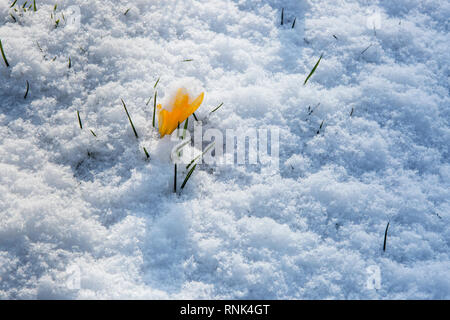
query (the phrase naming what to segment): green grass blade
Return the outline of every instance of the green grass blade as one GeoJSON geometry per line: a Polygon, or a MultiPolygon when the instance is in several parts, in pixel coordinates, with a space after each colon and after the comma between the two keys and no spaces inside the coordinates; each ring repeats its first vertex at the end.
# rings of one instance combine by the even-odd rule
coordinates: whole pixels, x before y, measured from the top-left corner
{"type": "Polygon", "coordinates": [[[131,9],[132,8],[128,8],[124,13],[125,17],[131,9]]]}
{"type": "Polygon", "coordinates": [[[44,53],[43,52],[43,50],[39,44],[38,40],[37,42],[36,40],[37,47],[39,48],[40,52],[44,53]]]}
{"type": "Polygon", "coordinates": [[[80,128],[80,129],[84,128],[82,126],[82,124],[79,111],[77,109],[77,116],[80,128]]]}
{"type": "Polygon", "coordinates": [[[151,158],[150,157],[150,156],[146,148],[144,146],[143,149],[147,159],[151,158]]]}
{"type": "Polygon", "coordinates": [[[69,56],[68,63],[68,68],[70,69],[72,66],[71,59],[69,56]]]}
{"type": "Polygon", "coordinates": [[[199,121],[196,115],[195,116],[195,111],[193,114],[194,119],[198,122],[199,121]]]}
{"type": "Polygon", "coordinates": [[[24,99],[26,99],[29,91],[29,83],[27,79],[26,84],[26,91],[24,97],[24,99]]]}
{"type": "Polygon", "coordinates": [[[200,155],[199,155],[192,160],[186,167],[186,170],[198,159],[201,157],[203,157],[215,144],[215,142],[213,142],[205,148],[204,152],[200,155]]]}
{"type": "Polygon", "coordinates": [[[383,251],[387,250],[386,249],[386,245],[387,239],[388,230],[390,222],[388,222],[385,230],[384,241],[383,247],[383,251]]]}
{"type": "MultiPolygon", "coordinates": [[[[172,161],[175,163],[179,162],[179,159],[181,155],[182,151],[182,150],[185,146],[191,142],[191,139],[189,138],[182,140],[181,141],[178,145],[176,145],[172,151],[170,156],[172,161]]],[[[177,133],[178,135],[178,130],[177,133]]]]}
{"type": "Polygon", "coordinates": [[[173,192],[176,193],[177,187],[177,164],[174,164],[174,187],[173,192]]]}
{"type": "Polygon", "coordinates": [[[9,64],[4,51],[1,39],[0,40],[0,50],[4,61],[6,65],[6,67],[9,67],[9,64]]]}
{"type": "Polygon", "coordinates": [[[200,156],[200,155],[196,157],[186,166],[186,171],[200,156]]]}
{"type": "Polygon", "coordinates": [[[284,8],[282,8],[281,15],[281,25],[284,25],[284,8]]]}
{"type": "Polygon", "coordinates": [[[318,129],[317,134],[319,134],[321,129],[322,129],[324,122],[324,120],[323,120],[320,125],[319,130],[318,129]]]}
{"type": "Polygon", "coordinates": [[[154,85],[154,90],[158,84],[160,80],[160,77],[159,77],[154,85]]]}
{"type": "Polygon", "coordinates": [[[188,122],[189,116],[185,121],[183,132],[182,139],[184,139],[186,135],[186,131],[188,126],[188,122]]]}
{"type": "Polygon", "coordinates": [[[131,118],[126,107],[125,103],[122,98],[121,100],[123,105],[128,118],[134,133],[136,138],[138,138],[138,135],[131,118]]]}
{"type": "Polygon", "coordinates": [[[17,0],[16,0],[11,4],[10,8],[14,7],[15,3],[16,5],[17,0]]]}
{"type": "Polygon", "coordinates": [[[309,79],[313,74],[316,70],[323,56],[323,53],[322,53],[319,59],[309,74],[305,80],[303,85],[307,85],[306,84],[309,79]]]}
{"type": "Polygon", "coordinates": [[[154,128],[155,126],[155,117],[156,113],[157,97],[157,91],[155,91],[154,98],[154,104],[153,117],[153,121],[152,122],[154,128]]]}
{"type": "Polygon", "coordinates": [[[372,45],[371,43],[370,45],[363,50],[360,54],[361,55],[365,53],[372,45]]]}
{"type": "Polygon", "coordinates": [[[37,10],[36,4],[36,0],[33,0],[33,11],[36,12],[37,10]]]}
{"type": "Polygon", "coordinates": [[[210,112],[210,113],[214,113],[216,111],[220,108],[221,108],[224,103],[222,102],[220,105],[210,112]]]}
{"type": "Polygon", "coordinates": [[[181,186],[181,189],[185,189],[184,188],[187,182],[191,176],[197,165],[198,164],[195,164],[188,173],[181,186]]]}
{"type": "Polygon", "coordinates": [[[98,137],[97,136],[93,130],[91,128],[90,131],[94,137],[98,137]]]}
{"type": "MultiPolygon", "coordinates": [[[[176,146],[176,149],[171,153],[173,154],[177,154],[177,155],[181,153],[182,149],[188,144],[190,143],[190,139],[186,139],[182,141],[176,146]]],[[[174,158],[175,157],[171,157],[173,161],[174,158]]]]}

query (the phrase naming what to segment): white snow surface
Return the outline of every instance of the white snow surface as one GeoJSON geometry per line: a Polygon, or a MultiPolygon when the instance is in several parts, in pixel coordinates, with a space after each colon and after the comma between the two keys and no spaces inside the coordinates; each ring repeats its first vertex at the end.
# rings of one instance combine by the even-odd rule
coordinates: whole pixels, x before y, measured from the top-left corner
{"type": "MultiPolygon", "coordinates": [[[[10,67],[0,60],[0,298],[5,299],[376,299],[450,299],[450,169],[449,28],[450,2],[435,0],[358,1],[268,0],[208,0],[58,1],[56,16],[71,5],[80,7],[81,28],[55,27],[50,18],[56,1],[36,0],[38,10],[16,15],[17,23],[9,16],[11,1],[0,0],[0,36],[10,67]],[[205,101],[196,113],[203,120],[220,101],[225,103],[203,126],[220,129],[275,128],[280,129],[280,169],[276,174],[265,174],[253,166],[198,166],[180,196],[172,193],[173,165],[170,161],[170,143],[152,131],[153,102],[145,104],[154,93],[153,85],[159,77],[158,97],[165,100],[177,86],[184,86],[196,94],[205,91],[205,101]],[[375,289],[367,285],[373,265],[380,269],[381,285],[375,289]],[[136,140],[120,100],[124,99],[140,137],[136,140]],[[376,12],[380,18],[375,30],[368,27],[367,20],[376,12]],[[305,86],[304,80],[323,52],[323,59],[305,86]],[[79,286],[69,286],[74,270],[79,270],[79,286]],[[390,221],[386,248],[383,252],[384,231],[390,221]],[[84,126],[80,131],[76,113],[78,109],[84,126]],[[152,159],[146,160],[142,147],[148,150],[152,159]],[[284,12],[284,26],[280,25],[281,8],[284,12]],[[26,80],[31,87],[25,100],[26,80]],[[308,108],[321,104],[308,116],[308,108]]],[[[180,170],[179,184],[186,173],[180,170]]]]}

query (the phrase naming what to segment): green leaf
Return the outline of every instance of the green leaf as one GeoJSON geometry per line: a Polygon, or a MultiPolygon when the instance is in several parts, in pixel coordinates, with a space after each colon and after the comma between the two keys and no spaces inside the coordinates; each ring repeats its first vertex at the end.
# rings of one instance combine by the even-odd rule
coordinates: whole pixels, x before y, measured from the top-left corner
{"type": "Polygon", "coordinates": [[[24,99],[26,99],[29,91],[29,83],[27,79],[26,84],[26,92],[24,96],[24,99]]]}
{"type": "Polygon", "coordinates": [[[384,241],[383,247],[383,251],[387,250],[386,249],[386,245],[387,239],[388,230],[390,222],[388,222],[385,230],[384,241]]]}
{"type": "Polygon", "coordinates": [[[186,135],[186,131],[188,126],[188,122],[189,116],[185,121],[185,123],[183,131],[182,139],[184,139],[186,135]]]}
{"type": "Polygon", "coordinates": [[[80,129],[84,128],[82,126],[82,124],[79,111],[77,109],[77,116],[80,128],[80,129]]]}
{"type": "Polygon", "coordinates": [[[136,138],[138,138],[138,135],[131,118],[129,114],[126,106],[124,101],[123,100],[122,98],[121,100],[123,105],[128,118],[134,133],[136,138]]]}
{"type": "Polygon", "coordinates": [[[174,187],[173,192],[176,193],[177,185],[177,164],[174,164],[174,187]]]}
{"type": "Polygon", "coordinates": [[[317,62],[305,80],[303,85],[307,85],[306,84],[309,79],[313,74],[316,70],[323,56],[323,52],[322,54],[317,62]]]}
{"type": "Polygon", "coordinates": [[[198,164],[195,164],[188,173],[183,182],[181,186],[181,189],[184,189],[185,186],[191,176],[197,165],[198,164]]]}
{"type": "Polygon", "coordinates": [[[155,121],[156,109],[157,95],[157,91],[155,91],[154,98],[154,104],[153,117],[153,121],[152,122],[154,128],[155,126],[155,121]]]}
{"type": "Polygon", "coordinates": [[[3,47],[1,40],[0,38],[0,50],[4,61],[6,65],[6,67],[9,67],[9,64],[6,57],[3,47]]]}
{"type": "Polygon", "coordinates": [[[159,77],[154,85],[154,90],[158,84],[160,80],[160,77],[159,77]]]}
{"type": "Polygon", "coordinates": [[[214,113],[216,111],[221,107],[222,107],[223,103],[224,105],[223,101],[220,105],[210,112],[210,113],[214,113]]]}
{"type": "Polygon", "coordinates": [[[150,156],[146,148],[144,146],[143,149],[147,159],[151,158],[150,157],[150,156]]]}
{"type": "Polygon", "coordinates": [[[215,142],[213,142],[205,148],[204,152],[200,155],[199,155],[192,160],[186,167],[186,170],[197,160],[201,157],[203,157],[215,144],[215,142]]]}

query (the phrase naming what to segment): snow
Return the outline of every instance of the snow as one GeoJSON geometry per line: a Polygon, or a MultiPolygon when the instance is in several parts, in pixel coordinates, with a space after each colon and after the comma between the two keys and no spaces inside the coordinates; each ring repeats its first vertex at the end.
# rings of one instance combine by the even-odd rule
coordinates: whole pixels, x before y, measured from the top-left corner
{"type": "MultiPolygon", "coordinates": [[[[10,67],[0,63],[0,299],[125,299],[450,299],[450,174],[449,151],[450,131],[448,2],[436,0],[417,1],[212,0],[58,1],[57,17],[71,6],[80,9],[80,28],[62,23],[56,28],[50,18],[55,1],[37,0],[37,11],[19,15],[10,10],[11,1],[0,0],[0,36],[10,67]],[[177,87],[184,86],[194,93],[205,92],[205,100],[196,114],[203,122],[203,129],[279,129],[279,170],[271,175],[254,165],[198,165],[180,196],[172,193],[173,167],[169,154],[173,145],[168,136],[160,140],[152,127],[153,101],[146,107],[158,77],[158,101],[166,101],[177,87]],[[124,99],[139,135],[137,141],[119,99],[124,99]],[[367,283],[375,266],[380,272],[380,285],[373,289],[367,283]],[[305,87],[302,83],[323,52],[323,59],[305,87]],[[383,252],[384,231],[389,221],[386,252],[383,252]],[[79,110],[84,127],[80,130],[75,112],[79,110]],[[284,8],[284,26],[280,26],[280,9],[284,8]],[[223,101],[224,105],[212,115],[208,113],[223,101]],[[26,80],[31,86],[25,100],[26,80]],[[151,153],[146,161],[143,146],[151,153]],[[309,116],[308,105],[315,110],[309,116]],[[17,16],[14,24],[10,12],[17,16]]],[[[179,185],[187,173],[180,168],[179,185]]],[[[192,120],[189,129],[193,138],[192,120]]]]}

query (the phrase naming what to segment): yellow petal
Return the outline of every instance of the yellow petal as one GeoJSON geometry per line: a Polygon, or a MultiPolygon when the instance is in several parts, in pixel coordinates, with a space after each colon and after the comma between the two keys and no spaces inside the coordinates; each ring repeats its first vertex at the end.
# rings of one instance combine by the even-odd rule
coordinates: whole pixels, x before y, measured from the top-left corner
{"type": "Polygon", "coordinates": [[[166,134],[170,134],[177,128],[179,124],[186,120],[192,113],[196,111],[201,104],[204,97],[204,93],[202,93],[191,103],[189,103],[190,97],[185,88],[178,89],[172,106],[170,106],[166,109],[162,109],[162,107],[159,103],[158,108],[158,125],[161,138],[165,136],[166,134]]]}
{"type": "Polygon", "coordinates": [[[177,90],[177,92],[176,97],[174,103],[174,108],[180,108],[187,104],[189,99],[189,95],[187,93],[186,89],[182,88],[181,88],[177,90]]]}
{"type": "Polygon", "coordinates": [[[191,108],[189,116],[190,115],[196,111],[203,101],[204,97],[204,93],[203,92],[191,103],[190,110],[191,108]]]}

